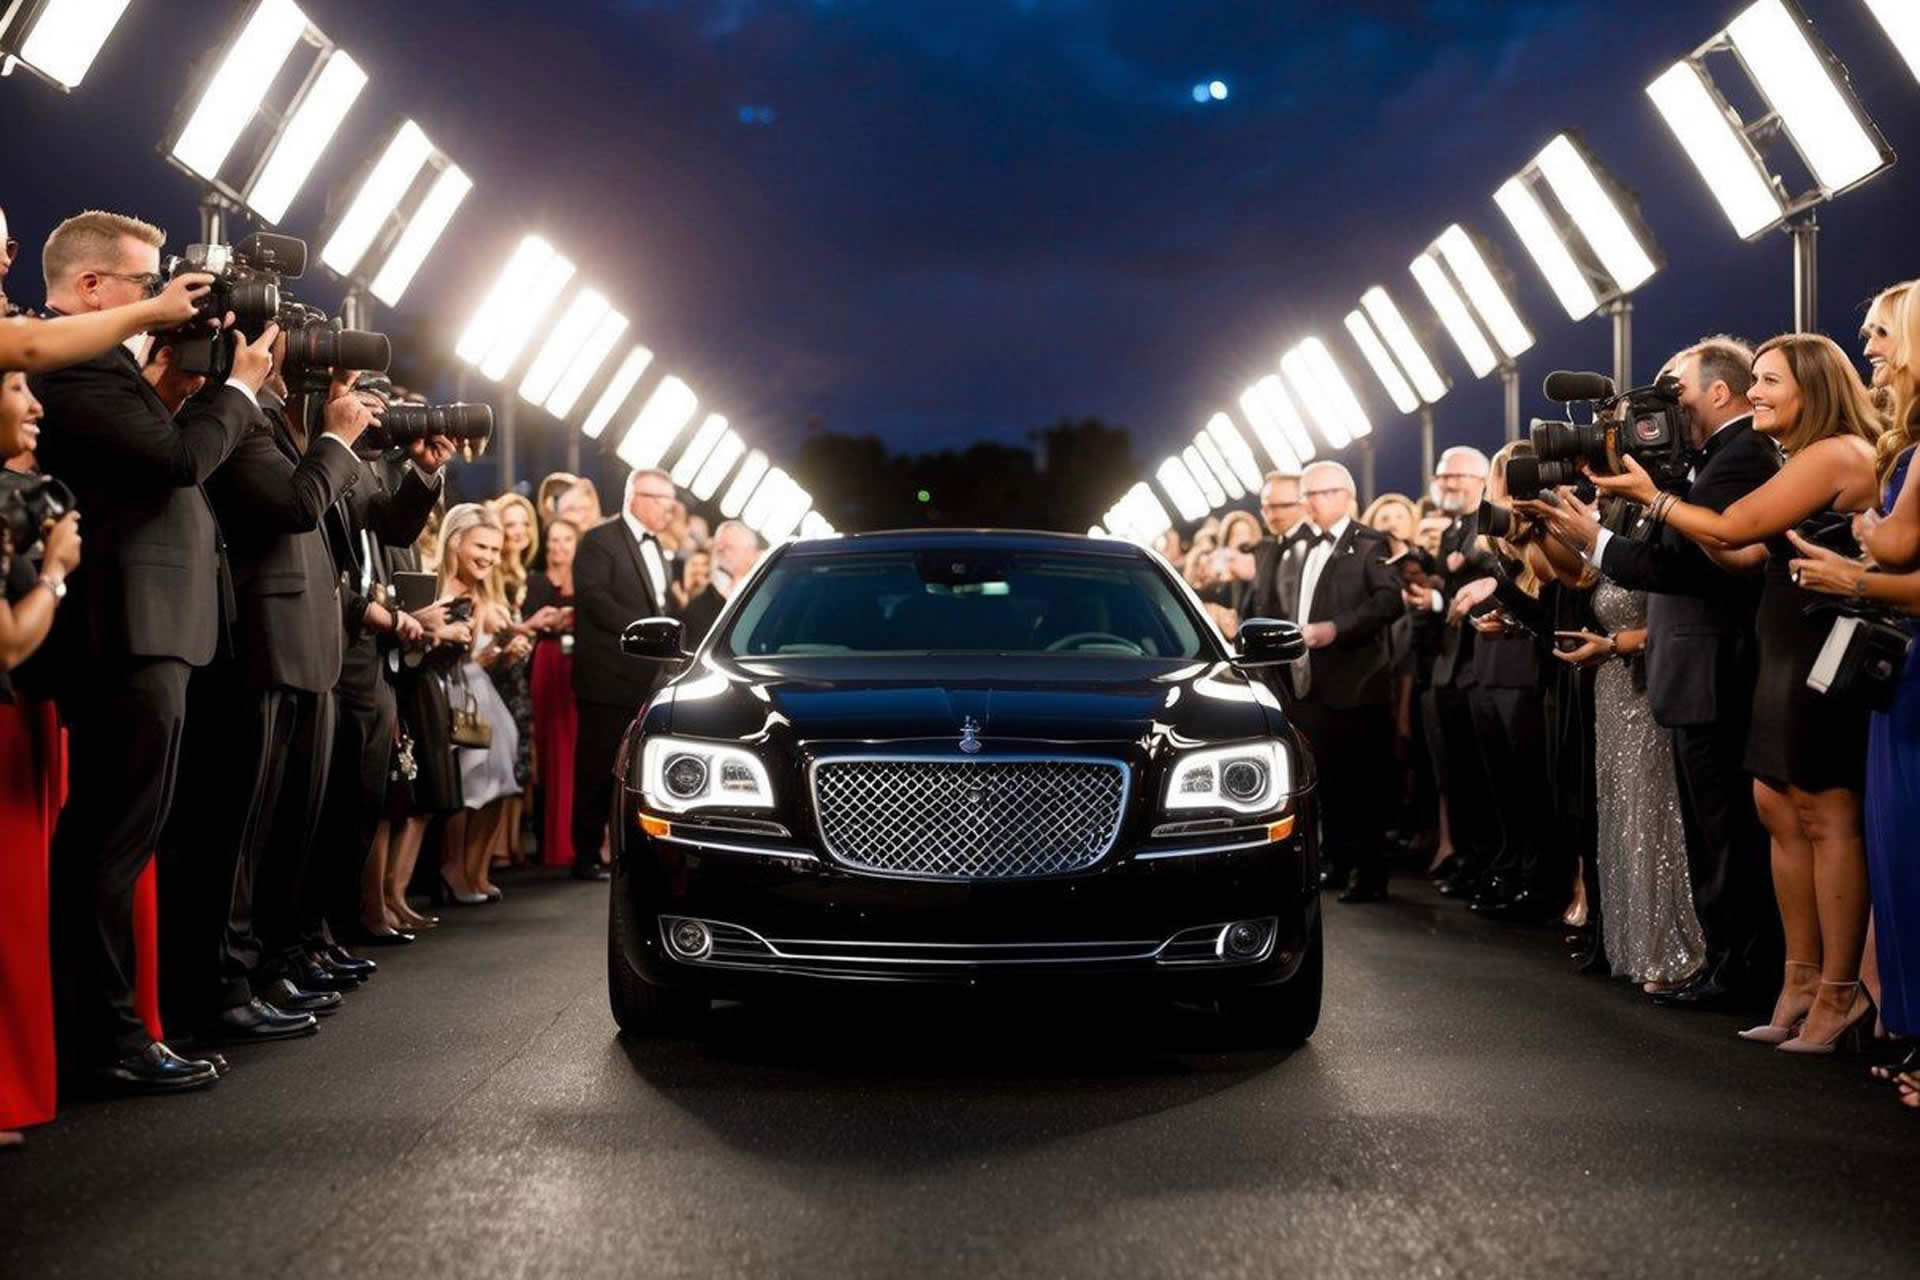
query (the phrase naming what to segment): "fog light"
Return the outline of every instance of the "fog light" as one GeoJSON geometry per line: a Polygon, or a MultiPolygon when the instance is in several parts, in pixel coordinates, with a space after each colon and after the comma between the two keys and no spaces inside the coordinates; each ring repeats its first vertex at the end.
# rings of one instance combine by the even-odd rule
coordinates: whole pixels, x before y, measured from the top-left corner
{"type": "Polygon", "coordinates": [[[670,947],[680,959],[698,960],[709,954],[712,947],[712,936],[707,926],[699,920],[682,919],[674,922],[668,930],[668,939],[670,947]]]}
{"type": "Polygon", "coordinates": [[[1257,921],[1243,921],[1227,926],[1222,942],[1224,954],[1231,958],[1242,959],[1257,956],[1267,943],[1267,931],[1265,925],[1257,921]]]}
{"type": "Polygon", "coordinates": [[[642,814],[639,818],[639,823],[644,833],[651,837],[662,838],[669,836],[671,832],[671,825],[669,821],[648,815],[642,814]]]}

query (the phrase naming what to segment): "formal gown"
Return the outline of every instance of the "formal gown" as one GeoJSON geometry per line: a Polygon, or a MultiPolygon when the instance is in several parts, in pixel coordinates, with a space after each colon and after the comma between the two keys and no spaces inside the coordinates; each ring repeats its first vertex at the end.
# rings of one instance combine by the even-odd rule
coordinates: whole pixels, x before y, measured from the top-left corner
{"type": "Polygon", "coordinates": [[[1745,763],[1746,772],[1775,786],[1814,792],[1842,788],[1859,792],[1864,785],[1869,713],[1858,704],[1809,689],[1806,679],[1831,630],[1832,612],[1807,613],[1808,605],[1831,605],[1833,600],[1792,583],[1789,563],[1801,554],[1784,535],[1768,539],[1763,588],[1756,623],[1759,663],[1745,763]]]}
{"type": "MultiPolygon", "coordinates": [[[[497,663],[488,674],[514,723],[516,747],[514,770],[516,783],[523,789],[532,781],[534,738],[534,711],[530,685],[530,665],[525,661],[508,664],[497,663]]],[[[521,620],[516,613],[516,623],[521,620]]]]}
{"type": "MultiPolygon", "coordinates": [[[[451,685],[448,698],[455,714],[467,707],[469,698],[491,728],[491,741],[487,747],[455,747],[459,767],[463,804],[469,810],[478,810],[498,800],[520,793],[521,787],[516,775],[516,763],[519,753],[518,729],[514,718],[485,671],[477,661],[468,660],[460,669],[460,678],[451,685]]],[[[495,636],[481,636],[478,653],[494,643],[495,636]]]]}
{"type": "MultiPolygon", "coordinates": [[[[1689,975],[1705,961],[1705,942],[1694,908],[1674,761],[1667,732],[1656,724],[1644,692],[1636,687],[1633,670],[1626,662],[1608,661],[1595,673],[1595,773],[1598,815],[1597,867],[1605,950],[1617,976],[1667,984],[1689,975]]],[[[1593,594],[1592,608],[1601,626],[1610,634],[1646,626],[1646,594],[1603,582],[1593,594]]]]}
{"type": "MultiPolygon", "coordinates": [[[[1882,982],[1881,1015],[1889,1032],[1903,1037],[1920,1037],[1920,656],[1920,621],[1909,619],[1906,625],[1916,641],[1890,709],[1870,717],[1865,805],[1866,839],[1878,961],[1882,982]]],[[[1887,490],[1882,511],[1889,511],[1908,477],[1911,449],[1899,462],[1887,490]]]]}
{"type": "MultiPolygon", "coordinates": [[[[571,839],[574,755],[578,716],[572,685],[572,635],[550,634],[538,639],[531,661],[531,686],[535,751],[537,755],[541,812],[540,860],[547,865],[571,866],[573,859],[571,839]]],[[[530,615],[546,604],[564,608],[573,606],[573,596],[556,591],[544,574],[536,574],[529,587],[526,609],[530,615]]]]}

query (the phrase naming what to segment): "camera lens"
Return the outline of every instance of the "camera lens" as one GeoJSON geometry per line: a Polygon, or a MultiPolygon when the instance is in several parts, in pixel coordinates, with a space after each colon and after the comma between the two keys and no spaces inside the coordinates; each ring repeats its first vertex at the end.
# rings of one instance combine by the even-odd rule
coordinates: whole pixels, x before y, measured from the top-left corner
{"type": "Polygon", "coordinates": [[[1247,803],[1257,799],[1266,789],[1267,771],[1264,765],[1254,760],[1236,760],[1229,763],[1223,771],[1221,783],[1224,794],[1235,802],[1247,803]]]}
{"type": "Polygon", "coordinates": [[[680,754],[668,760],[663,771],[666,787],[669,793],[679,799],[689,799],[697,796],[705,790],[708,776],[708,768],[704,759],[690,754],[680,754]]]}
{"type": "Polygon", "coordinates": [[[235,315],[235,327],[245,332],[257,334],[280,313],[280,298],[278,285],[269,281],[251,280],[233,284],[227,300],[227,308],[235,315]]]}

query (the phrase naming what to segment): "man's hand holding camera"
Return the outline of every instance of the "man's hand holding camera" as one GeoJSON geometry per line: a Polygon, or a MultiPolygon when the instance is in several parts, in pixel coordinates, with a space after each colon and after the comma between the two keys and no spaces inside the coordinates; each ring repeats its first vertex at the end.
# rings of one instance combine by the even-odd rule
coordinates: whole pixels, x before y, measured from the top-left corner
{"type": "Polygon", "coordinates": [[[156,331],[172,329],[187,323],[199,315],[202,302],[210,290],[215,277],[205,272],[184,272],[174,277],[161,292],[141,305],[148,329],[156,331]]]}
{"type": "Polygon", "coordinates": [[[358,375],[350,372],[334,374],[324,412],[325,431],[352,446],[374,420],[378,404],[371,396],[354,390],[354,383],[358,375]]]}

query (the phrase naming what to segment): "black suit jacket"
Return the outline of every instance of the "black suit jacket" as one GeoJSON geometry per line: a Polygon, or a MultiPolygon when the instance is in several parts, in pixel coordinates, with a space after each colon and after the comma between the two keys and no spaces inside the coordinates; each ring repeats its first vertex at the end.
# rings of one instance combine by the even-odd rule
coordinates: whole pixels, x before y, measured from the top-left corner
{"type": "Polygon", "coordinates": [[[326,514],[324,525],[337,564],[347,574],[343,610],[349,645],[373,638],[363,633],[361,620],[374,595],[373,586],[389,581],[389,559],[385,549],[409,550],[422,533],[444,488],[441,476],[428,481],[415,467],[387,461],[359,459],[357,477],[326,514]],[[370,560],[364,534],[374,543],[370,560]]]}
{"type": "Polygon", "coordinates": [[[706,637],[725,605],[726,599],[711,582],[689,602],[682,615],[683,629],[686,646],[690,650],[698,646],[706,637]]]}
{"type": "Polygon", "coordinates": [[[594,527],[581,537],[574,567],[576,613],[573,687],[578,701],[638,710],[663,675],[660,664],[631,659],[620,650],[620,637],[626,626],[639,618],[670,615],[670,605],[656,596],[637,541],[618,515],[594,527]]]}
{"type": "Polygon", "coordinates": [[[344,640],[339,570],[320,523],[331,505],[361,477],[360,462],[340,440],[316,437],[304,456],[298,453],[285,417],[271,409],[208,481],[207,494],[227,536],[238,608],[233,642],[242,677],[251,688],[281,687],[317,693],[331,689],[339,676],[344,640]]]}
{"type": "MultiPolygon", "coordinates": [[[[1691,538],[1663,525],[1640,538],[1612,537],[1599,563],[1603,573],[1624,587],[1648,591],[1648,638],[1645,662],[1648,700],[1658,723],[1670,727],[1710,724],[1750,702],[1758,659],[1754,629],[1761,584],[1760,575],[1740,575],[1721,570],[1691,538]]],[[[1706,444],[1686,501],[1721,511],[1771,478],[1783,464],[1778,448],[1746,420],[1725,427],[1706,444]]]]}
{"type": "Polygon", "coordinates": [[[82,515],[85,551],[47,649],[58,658],[60,672],[75,679],[98,678],[100,665],[164,657],[204,666],[219,650],[226,621],[225,570],[218,526],[201,487],[260,418],[259,410],[241,390],[219,387],[170,414],[125,348],[118,345],[92,360],[31,378],[32,389],[46,409],[36,456],[42,469],[71,487],[82,515]]]}
{"type": "MultiPolygon", "coordinates": [[[[1438,571],[1444,582],[1442,590],[1443,602],[1450,603],[1455,593],[1473,580],[1496,575],[1493,557],[1479,544],[1477,512],[1469,512],[1456,518],[1442,535],[1438,571]],[[1448,567],[1457,552],[1460,558],[1457,567],[1448,567]]],[[[1443,611],[1433,616],[1439,627],[1438,649],[1433,662],[1431,679],[1434,687],[1470,687],[1478,681],[1475,657],[1478,635],[1467,623],[1448,624],[1443,611]]]]}
{"type": "MultiPolygon", "coordinates": [[[[1386,707],[1391,665],[1388,628],[1403,612],[1398,575],[1385,564],[1391,549],[1386,536],[1353,520],[1335,543],[1317,578],[1306,622],[1333,622],[1337,632],[1332,644],[1308,653],[1310,680],[1307,698],[1334,708],[1386,707]]],[[[1296,619],[1304,569],[1314,542],[1300,539],[1281,556],[1277,576],[1281,612],[1273,616],[1296,619]]]]}

